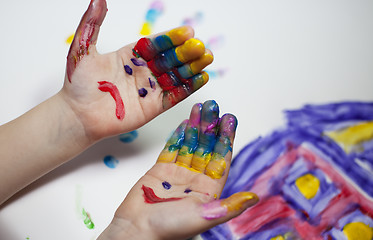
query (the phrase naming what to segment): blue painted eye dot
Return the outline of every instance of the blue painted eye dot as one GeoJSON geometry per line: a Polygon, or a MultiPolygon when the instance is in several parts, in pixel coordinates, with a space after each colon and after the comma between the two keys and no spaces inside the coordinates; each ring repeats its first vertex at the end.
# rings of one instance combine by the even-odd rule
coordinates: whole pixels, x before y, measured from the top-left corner
{"type": "Polygon", "coordinates": [[[188,188],[183,192],[186,193],[190,193],[192,190],[188,188]]]}
{"type": "Polygon", "coordinates": [[[171,188],[171,184],[166,181],[164,181],[163,183],[162,181],[162,186],[167,190],[169,190],[171,188]]]}

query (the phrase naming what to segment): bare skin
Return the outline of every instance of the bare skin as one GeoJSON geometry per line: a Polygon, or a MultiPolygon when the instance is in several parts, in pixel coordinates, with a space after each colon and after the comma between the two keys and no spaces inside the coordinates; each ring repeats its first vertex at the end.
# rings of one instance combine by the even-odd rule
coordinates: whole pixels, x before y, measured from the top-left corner
{"type": "MultiPolygon", "coordinates": [[[[137,58],[133,55],[132,50],[136,43],[129,44],[115,52],[104,54],[97,53],[96,46],[99,30],[107,11],[105,0],[93,0],[90,4],[78,27],[67,58],[67,70],[63,87],[58,93],[18,118],[0,127],[0,204],[4,203],[11,196],[26,186],[51,170],[68,161],[94,143],[104,138],[134,130],[145,124],[183,99],[203,85],[202,83],[186,94],[173,98],[174,102],[166,104],[172,93],[163,90],[147,66],[135,66],[130,59],[135,58],[144,62],[141,58],[137,58]],[[123,118],[119,120],[116,114],[117,103],[109,91],[99,90],[100,82],[106,82],[115,86],[123,104],[123,118]],[[139,88],[148,88],[148,94],[144,97],[139,96],[139,88]],[[133,69],[132,76],[124,70],[124,65],[129,65],[133,69]],[[150,81],[154,84],[150,88],[150,81]]],[[[182,32],[178,35],[179,41],[173,47],[183,46],[185,41],[194,37],[194,30],[189,27],[182,27],[182,32]]],[[[197,60],[205,53],[212,53],[206,49],[203,53],[190,49],[191,55],[191,62],[197,60]]],[[[154,58],[163,53],[158,52],[154,58]]],[[[206,62],[206,66],[212,62],[206,62]]]]}

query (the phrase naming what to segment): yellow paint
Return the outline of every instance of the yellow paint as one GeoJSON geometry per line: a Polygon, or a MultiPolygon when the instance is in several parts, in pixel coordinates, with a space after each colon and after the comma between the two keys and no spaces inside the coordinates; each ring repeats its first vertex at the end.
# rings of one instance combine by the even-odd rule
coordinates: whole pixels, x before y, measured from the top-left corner
{"type": "Polygon", "coordinates": [[[354,145],[360,144],[361,143],[365,141],[368,141],[373,139],[373,122],[366,122],[364,123],[359,124],[337,131],[327,132],[326,135],[345,147],[345,151],[347,151],[354,145]]]}
{"type": "Polygon", "coordinates": [[[303,195],[306,199],[310,199],[314,197],[316,195],[320,185],[320,182],[318,178],[313,175],[308,173],[298,178],[295,182],[295,184],[298,188],[298,189],[303,195]]]}
{"type": "Polygon", "coordinates": [[[142,27],[140,33],[140,35],[144,36],[148,35],[152,33],[152,28],[150,23],[146,22],[142,25],[142,27]]]}
{"type": "Polygon", "coordinates": [[[75,34],[73,34],[69,36],[65,41],[66,43],[70,45],[72,42],[74,38],[75,34]]]}
{"type": "Polygon", "coordinates": [[[200,73],[202,74],[195,75],[193,78],[193,86],[194,90],[198,89],[199,88],[208,82],[209,78],[209,77],[208,73],[207,73],[203,71],[203,72],[200,73]]]}
{"type": "Polygon", "coordinates": [[[241,209],[242,209],[243,205],[248,202],[250,201],[250,206],[251,206],[258,202],[259,200],[258,196],[256,194],[249,192],[240,192],[234,194],[228,198],[221,200],[221,206],[222,206],[226,207],[228,211],[237,211],[241,209]]]}
{"type": "Polygon", "coordinates": [[[200,72],[207,66],[213,62],[214,57],[210,54],[206,52],[200,57],[200,58],[196,60],[191,63],[190,64],[190,68],[194,75],[200,72]]]}
{"type": "Polygon", "coordinates": [[[279,235],[277,236],[269,239],[272,240],[285,240],[285,238],[281,235],[279,235]]]}
{"type": "Polygon", "coordinates": [[[220,179],[224,173],[224,172],[226,168],[226,163],[224,158],[219,154],[217,154],[215,153],[212,158],[208,164],[206,168],[206,175],[207,175],[214,179],[220,179]]]}
{"type": "Polygon", "coordinates": [[[177,165],[189,168],[191,166],[191,162],[194,154],[188,153],[188,147],[186,146],[182,146],[181,150],[180,150],[176,160],[176,164],[179,164],[177,165]]]}
{"type": "Polygon", "coordinates": [[[169,163],[174,161],[178,152],[179,151],[175,151],[171,152],[166,149],[164,149],[160,154],[157,160],[157,162],[164,163],[169,163]]]}
{"type": "Polygon", "coordinates": [[[192,38],[186,41],[181,45],[175,48],[175,52],[178,60],[181,62],[185,63],[192,60],[196,59],[203,55],[205,51],[205,47],[202,41],[192,38]]]}
{"type": "Polygon", "coordinates": [[[189,27],[183,26],[171,30],[164,35],[166,35],[170,38],[174,46],[176,46],[180,45],[186,41],[186,40],[192,36],[193,36],[193,32],[189,27]]]}
{"type": "Polygon", "coordinates": [[[209,162],[211,158],[211,154],[206,154],[206,155],[195,153],[193,157],[191,165],[193,169],[194,169],[199,172],[204,172],[206,168],[206,167],[209,162]]]}
{"type": "Polygon", "coordinates": [[[348,240],[372,240],[373,236],[373,228],[361,222],[353,222],[345,225],[343,229],[343,232],[346,236],[348,240]]]}

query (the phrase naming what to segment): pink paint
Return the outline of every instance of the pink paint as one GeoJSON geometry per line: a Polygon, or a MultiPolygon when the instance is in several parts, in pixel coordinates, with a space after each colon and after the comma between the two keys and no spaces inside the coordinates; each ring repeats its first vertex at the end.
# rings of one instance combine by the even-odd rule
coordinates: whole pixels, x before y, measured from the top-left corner
{"type": "Polygon", "coordinates": [[[83,16],[81,21],[77,29],[74,39],[72,43],[68,54],[67,59],[66,71],[69,82],[71,82],[71,77],[76,68],[78,63],[82,60],[84,56],[89,54],[89,48],[91,44],[96,44],[99,30],[102,23],[105,17],[107,11],[106,2],[105,0],[91,0],[90,4],[87,10],[83,16]]]}
{"type": "Polygon", "coordinates": [[[165,202],[181,200],[183,198],[161,198],[157,196],[154,192],[152,188],[142,185],[142,189],[144,193],[143,196],[146,203],[150,203],[151,204],[165,202]]]}
{"type": "Polygon", "coordinates": [[[221,200],[214,200],[214,201],[204,204],[203,205],[202,213],[202,217],[207,220],[211,220],[216,219],[223,217],[227,215],[228,211],[227,207],[221,205],[221,200]]]}
{"type": "Polygon", "coordinates": [[[116,115],[119,120],[123,120],[123,119],[125,115],[124,104],[122,98],[121,99],[120,93],[118,89],[113,83],[105,81],[101,81],[100,80],[98,89],[104,92],[109,92],[115,101],[116,105],[116,115]]]}

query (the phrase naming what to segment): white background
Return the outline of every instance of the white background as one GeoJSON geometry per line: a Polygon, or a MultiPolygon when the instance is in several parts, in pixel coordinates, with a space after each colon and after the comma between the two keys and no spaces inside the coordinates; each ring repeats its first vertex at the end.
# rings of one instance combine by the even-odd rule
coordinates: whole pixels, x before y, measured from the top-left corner
{"type": "MultiPolygon", "coordinates": [[[[68,163],[43,177],[19,193],[0,209],[0,239],[10,240],[17,239],[95,239],[109,223],[115,210],[131,187],[154,163],[167,138],[180,121],[188,117],[191,105],[213,98],[218,102],[222,113],[229,112],[236,114],[239,121],[235,144],[235,155],[244,146],[259,135],[265,135],[275,128],[284,125],[282,110],[298,108],[308,103],[317,104],[352,100],[373,101],[373,2],[356,0],[300,1],[243,1],[191,0],[187,1],[163,0],[164,10],[155,23],[153,32],[164,31],[178,26],[187,18],[193,18],[198,12],[202,13],[202,19],[195,24],[196,37],[206,42],[215,37],[225,39],[213,50],[216,61],[207,69],[211,71],[225,70],[225,74],[212,79],[205,87],[175,107],[139,129],[139,137],[131,144],[124,144],[115,137],[101,141],[68,163]],[[92,231],[86,228],[77,209],[80,204],[89,212],[96,227],[92,231]],[[102,160],[108,154],[115,156],[120,162],[114,170],[106,167],[102,160]]],[[[65,41],[75,30],[88,4],[89,0],[71,0],[57,1],[37,0],[31,1],[21,0],[2,2],[0,10],[0,125],[12,120],[59,91],[63,83],[68,45],[65,41]]],[[[138,39],[141,26],[152,1],[107,0],[108,12],[99,36],[98,50],[103,53],[113,51],[138,39]]]]}

